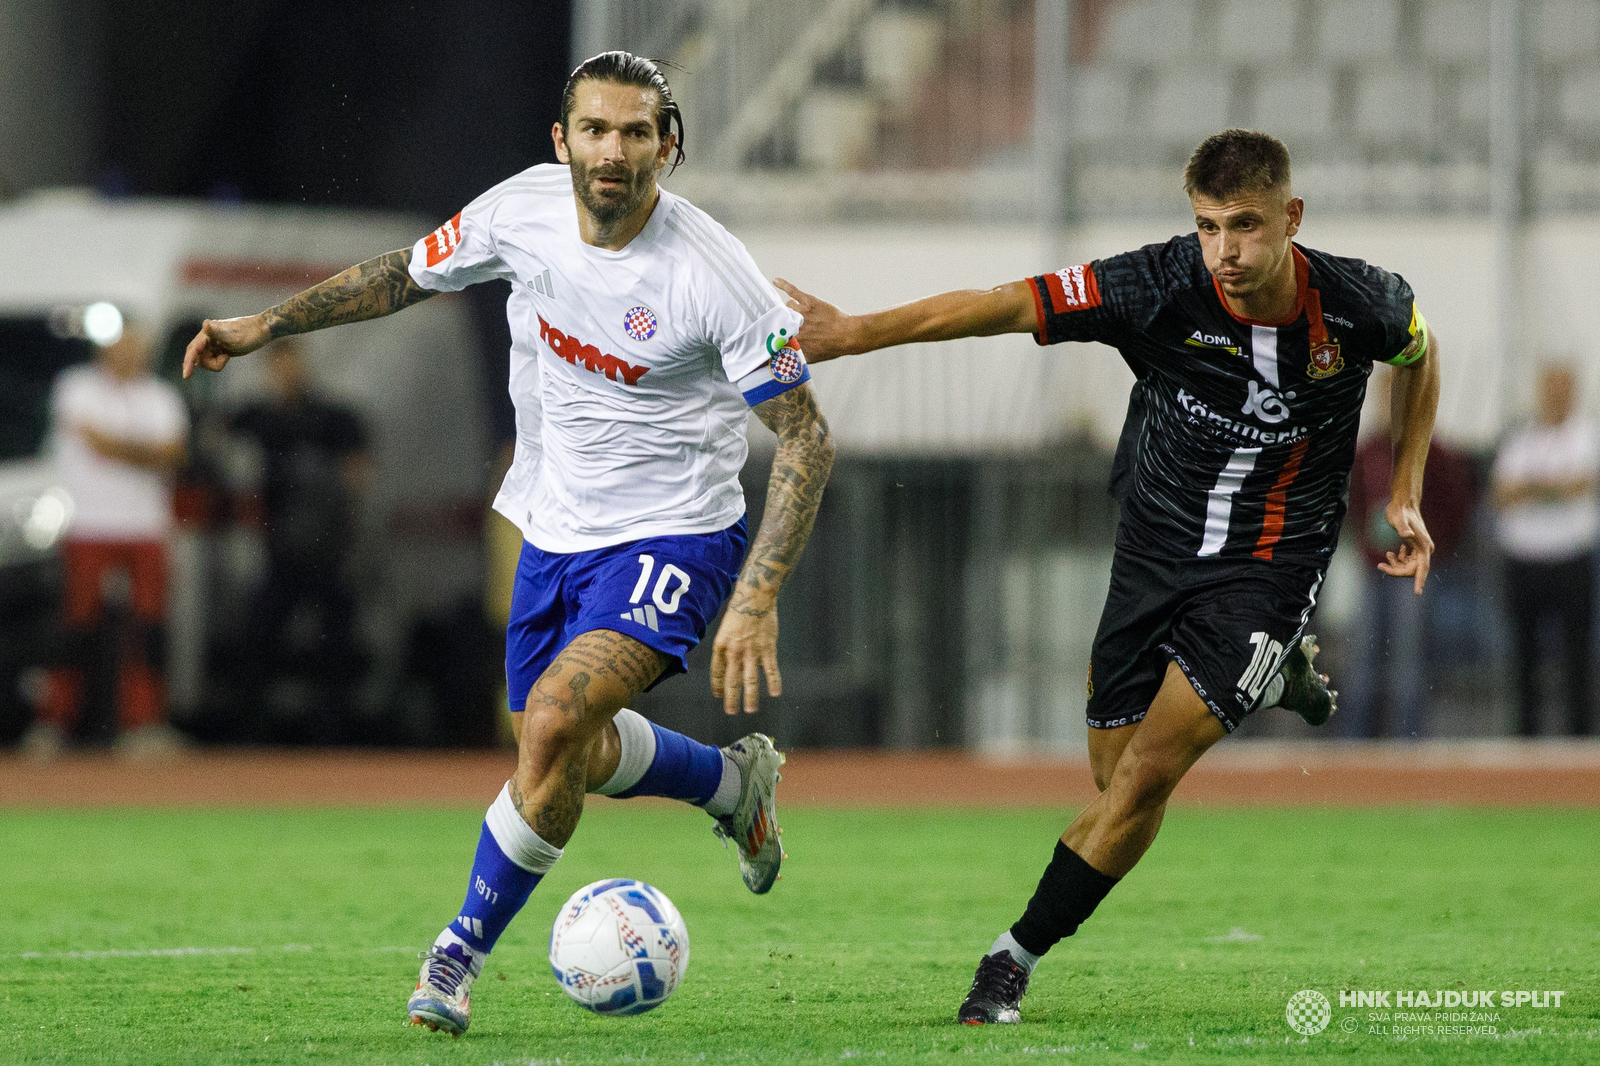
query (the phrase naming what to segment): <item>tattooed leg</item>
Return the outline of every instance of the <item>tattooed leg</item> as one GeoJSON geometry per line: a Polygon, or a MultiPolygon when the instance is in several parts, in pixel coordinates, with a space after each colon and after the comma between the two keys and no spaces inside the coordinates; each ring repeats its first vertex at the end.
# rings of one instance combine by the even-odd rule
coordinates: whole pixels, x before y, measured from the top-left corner
{"type": "MultiPolygon", "coordinates": [[[[557,848],[564,847],[575,830],[590,783],[589,759],[598,737],[605,733],[617,711],[660,674],[665,664],[662,653],[618,632],[601,629],[582,634],[566,646],[530,691],[522,719],[518,767],[509,787],[512,801],[525,822],[545,841],[557,848]]],[[[599,751],[607,750],[603,739],[599,751]]]]}
{"type": "MultiPolygon", "coordinates": [[[[614,717],[595,736],[589,746],[587,757],[587,792],[593,793],[613,777],[619,764],[621,753],[621,740],[614,717]]],[[[510,717],[514,743],[520,748],[523,711],[512,711],[510,717]]]]}

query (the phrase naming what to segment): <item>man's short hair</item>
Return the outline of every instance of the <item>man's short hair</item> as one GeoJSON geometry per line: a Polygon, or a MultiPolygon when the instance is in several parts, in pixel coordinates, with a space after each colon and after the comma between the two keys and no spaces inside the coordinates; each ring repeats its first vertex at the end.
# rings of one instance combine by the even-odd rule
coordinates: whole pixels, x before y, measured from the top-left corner
{"type": "Polygon", "coordinates": [[[1259,131],[1230,129],[1209,137],[1194,151],[1184,171],[1185,192],[1192,196],[1197,193],[1213,200],[1223,200],[1241,194],[1288,186],[1290,182],[1290,159],[1286,148],[1277,138],[1259,131]]]}
{"type": "Polygon", "coordinates": [[[624,51],[614,50],[593,56],[578,65],[571,73],[562,94],[560,113],[560,125],[566,130],[574,106],[577,85],[586,79],[631,86],[654,91],[658,99],[656,114],[659,135],[664,139],[676,125],[677,141],[675,156],[671,164],[674,168],[685,160],[683,117],[664,75],[653,60],[624,51]]]}

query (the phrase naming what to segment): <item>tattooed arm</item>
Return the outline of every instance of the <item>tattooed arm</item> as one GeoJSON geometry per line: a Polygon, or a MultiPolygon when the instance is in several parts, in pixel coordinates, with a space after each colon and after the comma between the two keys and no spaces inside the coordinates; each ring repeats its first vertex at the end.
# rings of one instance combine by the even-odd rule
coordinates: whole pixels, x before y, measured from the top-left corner
{"type": "Polygon", "coordinates": [[[197,367],[219,372],[231,357],[247,354],[280,337],[385,316],[431,297],[434,293],[417,285],[410,275],[411,248],[405,248],[364,261],[256,315],[222,320],[206,320],[186,350],[183,375],[187,379],[197,367]]]}
{"type": "Polygon", "coordinates": [[[769,694],[779,697],[782,688],[776,654],[778,626],[776,603],[779,589],[796,565],[812,529],[834,456],[835,446],[809,385],[802,384],[755,406],[755,413],[778,438],[762,523],[747,556],[714,643],[711,673],[712,694],[724,700],[725,713],[752,713],[758,709],[758,668],[766,674],[769,694]]]}

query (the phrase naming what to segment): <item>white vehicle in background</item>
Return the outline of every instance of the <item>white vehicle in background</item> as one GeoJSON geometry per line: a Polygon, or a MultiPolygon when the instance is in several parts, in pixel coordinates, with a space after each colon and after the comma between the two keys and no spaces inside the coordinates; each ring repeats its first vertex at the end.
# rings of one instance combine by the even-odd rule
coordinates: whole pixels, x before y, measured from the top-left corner
{"type": "MultiPolygon", "coordinates": [[[[58,370],[92,356],[83,316],[91,306],[108,302],[147,327],[156,349],[156,372],[176,381],[184,346],[203,320],[252,313],[372,255],[410,245],[437,222],[364,212],[145,200],[109,200],[74,190],[35,194],[0,206],[0,225],[10,253],[0,260],[0,633],[23,614],[6,593],[14,587],[30,595],[70,525],[72,502],[54,481],[46,448],[50,384],[58,370]]],[[[374,661],[360,700],[369,704],[405,702],[404,659],[418,620],[445,617],[483,599],[479,527],[489,491],[489,429],[476,337],[464,299],[443,295],[398,317],[302,338],[320,392],[357,410],[367,426],[373,466],[362,509],[358,630],[374,661]]],[[[265,558],[259,532],[227,524],[181,523],[171,553],[168,650],[169,701],[177,721],[206,698],[206,655],[213,634],[237,620],[265,558]]],[[[206,438],[207,416],[239,406],[265,393],[259,360],[243,359],[225,375],[204,374],[181,384],[204,445],[218,457],[225,481],[247,485],[260,462],[244,447],[206,438]]],[[[0,653],[0,730],[17,684],[0,653]]],[[[442,724],[413,723],[412,741],[436,739],[442,724]]]]}

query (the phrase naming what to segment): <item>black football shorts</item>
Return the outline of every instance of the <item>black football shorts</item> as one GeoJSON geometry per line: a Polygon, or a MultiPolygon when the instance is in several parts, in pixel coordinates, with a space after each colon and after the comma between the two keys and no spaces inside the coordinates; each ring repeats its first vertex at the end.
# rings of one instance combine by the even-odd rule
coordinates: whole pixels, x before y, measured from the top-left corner
{"type": "Polygon", "coordinates": [[[1176,663],[1202,699],[1230,733],[1254,709],[1289,649],[1300,639],[1312,613],[1325,570],[1311,564],[1232,557],[1157,557],[1118,546],[1114,557],[1110,588],[1091,654],[1087,716],[1090,728],[1110,729],[1138,722],[1145,716],[1164,679],[1168,662],[1176,663]]]}

